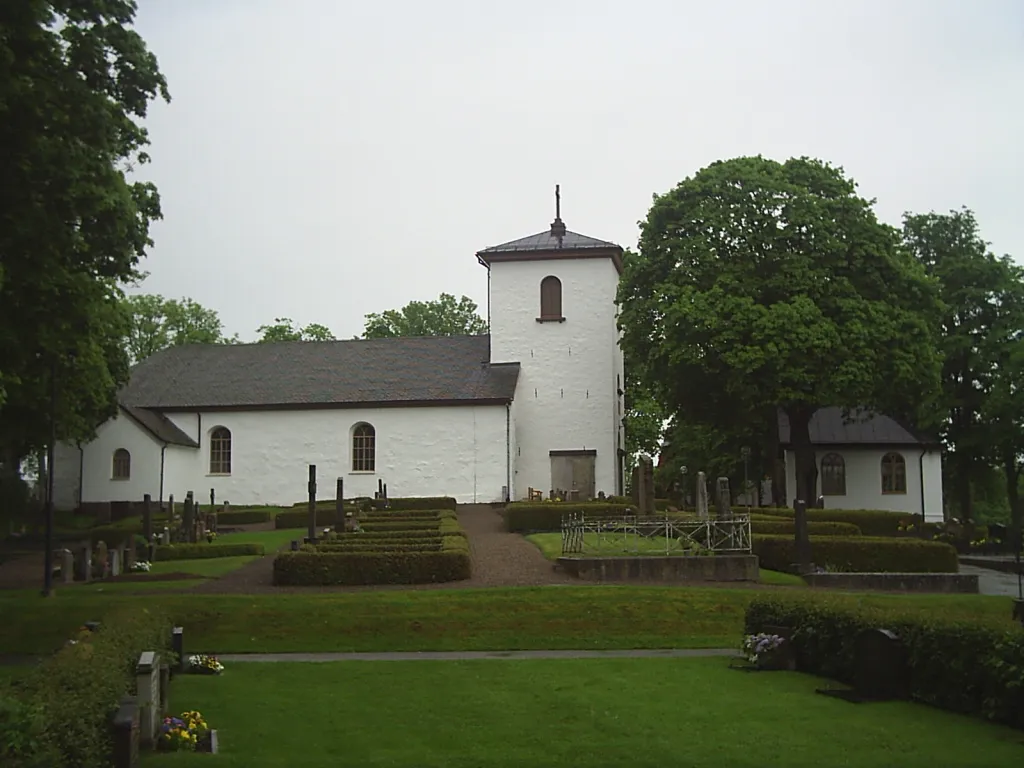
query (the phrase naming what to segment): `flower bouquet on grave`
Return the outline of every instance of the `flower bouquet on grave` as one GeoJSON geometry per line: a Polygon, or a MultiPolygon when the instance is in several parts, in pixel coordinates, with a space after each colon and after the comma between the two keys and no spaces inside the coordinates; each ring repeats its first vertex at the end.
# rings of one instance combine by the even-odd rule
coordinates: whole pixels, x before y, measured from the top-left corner
{"type": "Polygon", "coordinates": [[[779,670],[786,669],[786,659],[783,647],[786,642],[784,638],[775,634],[759,633],[746,636],[741,647],[742,651],[746,657],[747,661],[757,669],[764,670],[779,670]]]}
{"type": "Polygon", "coordinates": [[[161,723],[156,742],[157,748],[163,751],[195,751],[204,743],[208,741],[210,731],[204,719],[198,711],[188,711],[183,713],[178,717],[165,717],[161,723]]]}
{"type": "Polygon", "coordinates": [[[221,674],[224,669],[224,665],[215,656],[204,654],[197,654],[189,656],[189,671],[196,674],[205,674],[212,675],[221,674]]]}
{"type": "Polygon", "coordinates": [[[206,534],[206,538],[208,543],[213,543],[216,538],[218,537],[218,533],[214,531],[210,531],[208,530],[206,534]]]}
{"type": "Polygon", "coordinates": [[[151,569],[151,563],[147,561],[135,561],[132,565],[130,570],[133,572],[149,572],[151,569]]]}

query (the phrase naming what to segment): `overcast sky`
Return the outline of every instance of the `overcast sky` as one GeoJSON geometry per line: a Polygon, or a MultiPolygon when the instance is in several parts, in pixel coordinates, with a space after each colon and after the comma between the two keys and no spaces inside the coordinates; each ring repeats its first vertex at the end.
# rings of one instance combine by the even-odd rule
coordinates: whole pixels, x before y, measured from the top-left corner
{"type": "Polygon", "coordinates": [[[884,220],[897,225],[903,212],[972,207],[993,250],[1024,259],[1024,4],[1017,0],[774,1],[738,0],[522,0],[506,3],[465,0],[139,0],[138,27],[167,77],[173,101],[150,110],[152,164],[144,172],[159,185],[165,219],[155,224],[143,292],[190,297],[220,312],[226,331],[254,341],[257,326],[281,316],[328,325],[340,339],[362,332],[364,315],[448,293],[471,296],[486,313],[486,273],[473,254],[484,247],[545,230],[553,217],[553,185],[561,183],[563,220],[574,231],[633,247],[654,193],[666,191],[710,162],[739,155],[814,156],[844,166],[884,220]]]}

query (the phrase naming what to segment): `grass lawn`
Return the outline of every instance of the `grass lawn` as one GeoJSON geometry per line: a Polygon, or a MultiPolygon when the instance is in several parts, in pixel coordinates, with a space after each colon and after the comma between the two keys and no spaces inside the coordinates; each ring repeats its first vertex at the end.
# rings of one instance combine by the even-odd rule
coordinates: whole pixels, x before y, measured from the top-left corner
{"type": "MultiPolygon", "coordinates": [[[[665,536],[645,538],[630,537],[628,541],[620,535],[611,534],[599,537],[598,534],[585,534],[585,543],[588,548],[587,555],[630,555],[637,554],[648,555],[683,554],[676,540],[668,540],[665,536]],[[665,551],[667,542],[669,549],[665,551]]],[[[546,558],[553,561],[560,557],[562,544],[561,532],[531,534],[524,537],[539,548],[546,558]]],[[[797,575],[760,569],[760,583],[778,586],[806,586],[804,580],[797,575]]]]}
{"type": "Polygon", "coordinates": [[[218,558],[209,558],[161,561],[153,562],[149,574],[185,573],[207,578],[215,578],[231,572],[255,560],[260,559],[260,556],[249,555],[218,558]]]}
{"type": "Polygon", "coordinates": [[[273,553],[278,549],[286,545],[293,539],[301,540],[305,534],[301,531],[287,530],[249,531],[219,535],[213,542],[213,546],[228,544],[255,543],[263,544],[268,555],[273,553]]]}
{"type": "MultiPolygon", "coordinates": [[[[735,647],[741,640],[745,607],[754,596],[766,594],[764,589],[592,585],[448,590],[401,590],[377,592],[260,594],[256,595],[166,594],[159,601],[184,628],[187,652],[268,652],[670,648],[735,647]]],[[[144,608],[152,603],[153,595],[88,594],[77,587],[57,591],[55,598],[43,599],[34,591],[0,592],[0,653],[33,654],[56,648],[83,621],[102,618],[109,608],[124,606],[144,608]]],[[[958,616],[973,621],[1017,627],[1010,619],[1012,599],[1000,597],[932,594],[912,595],[837,593],[819,596],[838,604],[865,605],[936,616],[958,616]]],[[[810,590],[786,590],[786,594],[809,595],[810,590]]]]}
{"type": "Polygon", "coordinates": [[[852,766],[859,768],[932,768],[939,765],[962,768],[1018,765],[1024,757],[1022,733],[920,705],[903,702],[855,705],[813,693],[827,681],[795,673],[748,673],[728,669],[727,659],[524,660],[234,664],[221,677],[179,676],[170,687],[171,711],[198,709],[218,732],[221,753],[216,757],[199,754],[150,755],[143,761],[145,768],[206,765],[212,760],[225,768],[373,766],[452,768],[522,766],[683,766],[809,768],[852,766]]]}

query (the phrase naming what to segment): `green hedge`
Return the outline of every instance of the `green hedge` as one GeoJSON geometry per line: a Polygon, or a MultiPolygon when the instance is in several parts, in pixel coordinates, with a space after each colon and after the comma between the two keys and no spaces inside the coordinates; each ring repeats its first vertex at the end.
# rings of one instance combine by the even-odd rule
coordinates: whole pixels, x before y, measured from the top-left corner
{"type": "Polygon", "coordinates": [[[403,551],[440,551],[443,547],[443,539],[439,537],[428,540],[404,539],[379,542],[368,542],[364,543],[356,542],[339,543],[327,542],[310,547],[311,551],[328,552],[380,552],[403,551]]]}
{"type": "Polygon", "coordinates": [[[470,552],[463,539],[449,536],[442,551],[336,552],[285,552],[277,555],[274,562],[274,584],[282,586],[359,585],[386,584],[410,584],[447,582],[468,579],[471,574],[470,552]]]}
{"type": "Polygon", "coordinates": [[[375,510],[388,510],[392,511],[401,510],[449,510],[453,512],[457,509],[457,501],[452,497],[399,497],[384,499],[374,499],[372,505],[375,510]]]}
{"type": "Polygon", "coordinates": [[[408,530],[393,530],[357,533],[351,532],[338,534],[329,541],[381,541],[398,540],[406,538],[418,539],[431,538],[438,538],[442,536],[456,535],[465,537],[465,533],[460,529],[451,530],[446,528],[443,532],[439,526],[438,531],[408,530]]]}
{"type": "MultiPolygon", "coordinates": [[[[275,529],[308,528],[308,509],[280,512],[274,517],[275,529]]],[[[317,507],[316,520],[317,527],[338,525],[345,520],[338,521],[337,509],[333,506],[317,507]]],[[[353,515],[357,515],[357,509],[353,507],[345,507],[345,513],[351,511],[353,515]]]]}
{"type": "Polygon", "coordinates": [[[271,513],[268,510],[230,509],[225,512],[218,512],[217,519],[218,526],[224,525],[226,526],[235,525],[258,524],[270,522],[272,517],[271,513]]]}
{"type": "MultiPolygon", "coordinates": [[[[830,536],[858,536],[862,533],[858,527],[852,524],[839,522],[824,522],[814,521],[807,524],[809,535],[830,536]]],[[[763,520],[751,520],[751,534],[795,535],[795,521],[768,518],[763,520]]]]}
{"type": "Polygon", "coordinates": [[[436,519],[443,517],[450,519],[456,519],[455,513],[448,510],[373,510],[366,512],[360,513],[360,519],[367,520],[378,520],[383,521],[397,519],[436,519]]]}
{"type": "Polygon", "coordinates": [[[853,683],[854,641],[859,631],[872,628],[886,628],[895,633],[908,648],[911,694],[917,700],[955,712],[979,716],[1018,728],[1024,728],[1024,632],[1009,622],[982,623],[975,619],[964,621],[928,617],[891,609],[883,610],[836,604],[820,598],[800,598],[756,597],[748,606],[745,617],[746,633],[756,633],[769,626],[783,626],[793,629],[792,642],[800,671],[853,683]]]}
{"type": "Polygon", "coordinates": [[[6,768],[49,768],[55,766],[110,766],[111,736],[110,719],[123,695],[134,693],[136,663],[141,652],[153,649],[168,658],[172,623],[161,609],[151,603],[147,607],[108,611],[98,632],[90,634],[87,629],[75,634],[76,644],[66,646],[42,662],[18,682],[0,686],[0,763],[6,768]]]}
{"type": "MultiPolygon", "coordinates": [[[[947,544],[908,538],[817,536],[810,536],[811,560],[817,566],[852,572],[958,573],[958,562],[956,550],[947,544]]],[[[797,562],[794,537],[783,535],[753,535],[753,552],[758,555],[760,566],[771,570],[790,571],[793,564],[797,562]]]]}
{"type": "Polygon", "coordinates": [[[536,503],[514,502],[506,505],[505,518],[508,531],[515,533],[560,531],[563,515],[584,513],[587,517],[597,518],[602,517],[619,517],[629,514],[630,510],[636,510],[631,505],[593,502],[546,502],[536,503]]]}
{"type": "Polygon", "coordinates": [[[256,555],[265,555],[264,545],[260,543],[238,543],[234,544],[173,544],[154,547],[154,561],[162,561],[201,559],[256,555]]]}
{"type": "MultiPolygon", "coordinates": [[[[857,526],[865,536],[894,536],[898,534],[900,523],[910,523],[920,518],[920,515],[879,510],[827,509],[812,508],[807,510],[807,521],[849,523],[857,526]]],[[[758,513],[792,519],[795,514],[794,510],[786,508],[760,508],[758,513]]],[[[926,529],[935,528],[935,524],[927,523],[926,529]]]]}

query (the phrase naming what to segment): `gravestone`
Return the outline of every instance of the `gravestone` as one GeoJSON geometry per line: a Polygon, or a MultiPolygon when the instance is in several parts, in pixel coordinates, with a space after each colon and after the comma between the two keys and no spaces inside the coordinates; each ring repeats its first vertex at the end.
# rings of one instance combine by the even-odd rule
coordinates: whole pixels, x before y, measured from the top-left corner
{"type": "Polygon", "coordinates": [[[136,561],[136,552],[134,539],[127,543],[124,552],[123,570],[127,573],[131,573],[136,561]]]}
{"type": "Polygon", "coordinates": [[[78,548],[75,554],[75,579],[81,581],[90,582],[92,577],[92,552],[89,544],[84,544],[78,548]]]}
{"type": "Polygon", "coordinates": [[[217,533],[218,531],[218,513],[214,512],[208,513],[207,522],[207,528],[208,532],[217,533]]]}
{"type": "Polygon", "coordinates": [[[162,716],[160,688],[160,663],[159,654],[153,651],[145,651],[140,656],[136,666],[137,688],[140,711],[140,741],[143,746],[149,747],[154,745],[159,723],[162,716]]]}
{"type": "Polygon", "coordinates": [[[110,563],[110,576],[115,577],[120,576],[122,568],[123,546],[109,551],[110,563]]]}
{"type": "Polygon", "coordinates": [[[709,504],[706,477],[706,473],[702,471],[697,473],[696,488],[696,506],[698,517],[702,520],[707,520],[709,516],[709,504]]]}
{"type": "Polygon", "coordinates": [[[106,578],[109,574],[109,553],[107,545],[102,539],[97,543],[94,555],[94,566],[98,571],[98,578],[106,578]]]}
{"type": "Polygon", "coordinates": [[[769,507],[773,506],[772,481],[770,478],[766,478],[761,481],[760,496],[760,501],[761,505],[769,507]]]}
{"type": "Polygon", "coordinates": [[[731,518],[732,514],[731,509],[731,495],[728,477],[718,477],[716,485],[715,503],[716,511],[716,518],[720,520],[731,518]]]}
{"type": "Polygon", "coordinates": [[[189,543],[195,543],[195,531],[194,504],[191,491],[189,491],[186,496],[183,507],[183,521],[182,525],[184,536],[184,540],[189,543]]]}
{"type": "Polygon", "coordinates": [[[176,506],[173,494],[170,493],[168,503],[168,518],[173,527],[177,520],[177,513],[176,506]]]}
{"type": "Polygon", "coordinates": [[[310,464],[308,468],[308,538],[311,544],[316,542],[316,465],[310,464]]]}
{"type": "Polygon", "coordinates": [[[339,530],[346,522],[344,511],[344,482],[342,477],[336,478],[335,523],[335,530],[339,530]]]}
{"type": "Polygon", "coordinates": [[[73,583],[75,575],[74,570],[75,565],[74,561],[74,557],[71,551],[64,548],[61,552],[61,576],[63,584],[69,584],[73,583]]]}
{"type": "Polygon", "coordinates": [[[654,515],[654,501],[653,460],[648,454],[641,454],[639,458],[638,469],[637,503],[639,515],[654,515]]]}
{"type": "Polygon", "coordinates": [[[171,532],[169,528],[165,526],[162,532],[162,542],[165,546],[171,544],[171,532]]]}
{"type": "Polygon", "coordinates": [[[119,707],[112,719],[112,755],[114,768],[135,768],[139,765],[140,729],[140,714],[136,696],[126,696],[121,699],[119,707]]]}
{"type": "Polygon", "coordinates": [[[172,672],[184,672],[187,666],[184,652],[183,637],[183,627],[179,626],[172,627],[171,648],[177,659],[175,667],[172,672]]]}
{"type": "Polygon", "coordinates": [[[864,630],[855,638],[854,657],[855,690],[865,700],[880,701],[909,698],[910,689],[908,655],[906,647],[896,634],[887,629],[876,628],[864,630]]]}
{"type": "Polygon", "coordinates": [[[146,540],[147,544],[153,544],[152,511],[151,494],[144,494],[143,503],[143,536],[146,540]]]}

